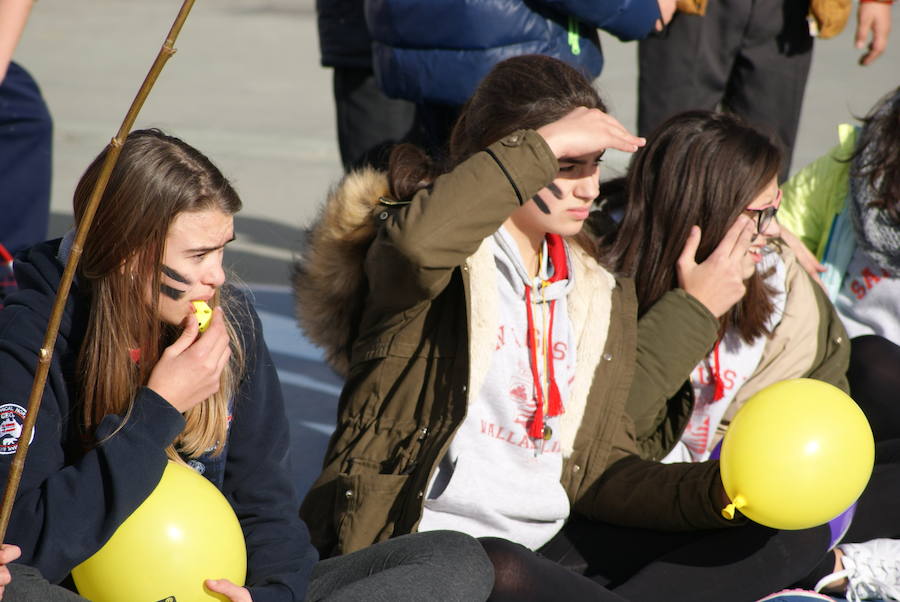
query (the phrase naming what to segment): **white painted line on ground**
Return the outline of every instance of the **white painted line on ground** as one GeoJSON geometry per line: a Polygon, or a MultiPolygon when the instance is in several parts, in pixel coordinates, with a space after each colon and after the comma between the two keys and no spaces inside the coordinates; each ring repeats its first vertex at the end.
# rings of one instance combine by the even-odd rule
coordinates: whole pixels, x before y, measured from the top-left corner
{"type": "Polygon", "coordinates": [[[323,382],[305,375],[290,371],[279,369],[277,371],[280,381],[284,384],[288,384],[311,390],[327,393],[335,396],[335,403],[341,392],[341,387],[330,383],[323,382]]]}
{"type": "Polygon", "coordinates": [[[313,361],[324,364],[322,351],[307,340],[303,335],[293,317],[289,317],[276,313],[263,310],[257,310],[264,327],[264,336],[269,349],[274,352],[313,361]]]}
{"type": "Polygon", "coordinates": [[[309,421],[301,421],[298,423],[316,432],[326,435],[330,436],[334,432],[335,426],[334,424],[330,424],[320,423],[309,421]]]}
{"type": "Polygon", "coordinates": [[[255,255],[288,262],[292,262],[294,258],[293,252],[287,249],[250,241],[243,237],[239,237],[230,243],[229,249],[236,251],[251,253],[255,255]]]}

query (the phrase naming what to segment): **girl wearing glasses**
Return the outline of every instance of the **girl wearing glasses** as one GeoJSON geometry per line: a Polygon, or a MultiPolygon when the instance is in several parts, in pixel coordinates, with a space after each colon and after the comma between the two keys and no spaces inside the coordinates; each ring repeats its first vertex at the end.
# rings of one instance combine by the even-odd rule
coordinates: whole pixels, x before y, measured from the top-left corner
{"type": "MultiPolygon", "coordinates": [[[[693,356],[675,340],[669,349],[670,360],[651,378],[635,384],[628,408],[635,420],[639,442],[646,456],[666,463],[707,461],[735,413],[749,397],[769,384],[791,378],[806,377],[826,381],[847,391],[848,338],[829,300],[778,238],[779,228],[774,218],[781,201],[776,179],[782,159],[780,150],[767,137],[730,115],[698,111],[677,115],[661,126],[635,156],[626,178],[627,200],[620,226],[604,239],[603,252],[612,267],[635,278],[641,322],[655,318],[650,310],[667,291],[699,279],[713,289],[719,284],[695,268],[696,262],[715,256],[720,241],[728,240],[741,215],[753,217],[757,231],[743,265],[747,293],[739,303],[719,316],[719,332],[705,354],[693,356]],[[689,413],[686,426],[680,429],[683,414],[689,413]]],[[[896,483],[900,473],[896,443],[879,447],[873,478],[860,500],[854,521],[843,541],[856,542],[900,535],[900,528],[890,509],[900,492],[896,483]]],[[[873,552],[895,547],[889,539],[851,545],[829,551],[798,585],[843,590],[840,571],[853,570],[850,585],[855,593],[872,592],[877,563],[871,562],[873,552]]],[[[638,348],[659,346],[661,341],[639,336],[638,348]]],[[[888,588],[897,579],[896,570],[888,573],[888,588]]],[[[759,528],[770,533],[762,539],[777,537],[777,531],[759,528]]],[[[826,537],[821,544],[823,553],[830,541],[826,537]]]]}
{"type": "MultiPolygon", "coordinates": [[[[695,358],[689,366],[692,391],[683,394],[698,400],[691,423],[668,458],[683,461],[705,460],[717,439],[716,428],[752,394],[775,381],[801,376],[821,379],[847,390],[845,374],[847,359],[846,337],[828,301],[797,264],[790,251],[772,243],[780,233],[774,217],[782,200],[776,179],[782,158],[780,150],[761,134],[728,115],[700,111],[681,114],[659,128],[646,149],[637,154],[627,174],[628,200],[619,230],[606,238],[604,252],[612,268],[635,277],[640,317],[668,291],[700,280],[713,290],[719,285],[691,267],[709,257],[742,215],[752,218],[756,231],[741,266],[746,293],[739,303],[718,315],[719,333],[705,357],[695,358]],[[784,354],[787,346],[793,351],[790,359],[781,355],[775,363],[773,354],[784,354]],[[795,306],[805,308],[801,313],[790,311],[795,306]]],[[[641,395],[631,409],[638,422],[639,431],[653,420],[662,401],[659,395],[641,395]]],[[[687,373],[677,375],[683,383],[687,373]]]]}

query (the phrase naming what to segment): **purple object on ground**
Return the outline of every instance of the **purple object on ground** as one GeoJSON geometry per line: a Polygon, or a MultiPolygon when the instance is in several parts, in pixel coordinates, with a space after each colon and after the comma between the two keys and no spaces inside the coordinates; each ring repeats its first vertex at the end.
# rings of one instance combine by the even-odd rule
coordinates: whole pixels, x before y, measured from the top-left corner
{"type": "Polygon", "coordinates": [[[842,539],[851,525],[857,505],[855,501],[850,507],[828,523],[830,530],[831,538],[830,536],[829,550],[833,549],[842,539]]]}

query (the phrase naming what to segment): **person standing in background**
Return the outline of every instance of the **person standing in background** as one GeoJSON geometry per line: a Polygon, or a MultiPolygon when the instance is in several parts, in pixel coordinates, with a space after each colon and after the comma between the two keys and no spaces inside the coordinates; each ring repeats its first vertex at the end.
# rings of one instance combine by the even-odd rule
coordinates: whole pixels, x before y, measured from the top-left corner
{"type": "MultiPolygon", "coordinates": [[[[770,128],[778,137],[786,152],[779,180],[784,181],[788,175],[799,123],[804,93],[810,69],[814,39],[811,34],[810,1],[760,0],[750,2],[743,0],[681,0],[678,12],[663,34],[641,41],[639,47],[638,132],[646,137],[660,124],[673,115],[691,109],[713,110],[719,106],[739,115],[757,127],[770,128]]],[[[854,46],[860,50],[872,39],[859,64],[869,65],[885,50],[891,25],[891,0],[860,0],[854,46]]]]}
{"type": "Polygon", "coordinates": [[[589,80],[595,79],[603,68],[603,57],[597,30],[602,29],[625,41],[643,38],[655,29],[660,30],[671,19],[675,9],[676,0],[534,0],[526,3],[501,0],[366,0],[366,18],[371,36],[375,77],[379,86],[390,98],[400,98],[416,103],[417,138],[414,142],[433,156],[440,154],[448,140],[451,127],[465,101],[470,97],[481,80],[498,62],[514,56],[536,54],[552,56],[574,67],[589,80]]]}
{"type": "Polygon", "coordinates": [[[44,239],[48,228],[51,182],[52,121],[37,84],[27,71],[11,60],[24,28],[32,5],[32,0],[0,0],[0,217],[0,309],[6,296],[15,289],[16,285],[12,270],[13,255],[20,250],[44,239]]]}
{"type": "Polygon", "coordinates": [[[375,83],[372,63],[371,40],[364,17],[364,0],[316,0],[316,5],[321,61],[322,66],[333,68],[333,92],[335,103],[339,147],[344,170],[368,164],[386,169],[389,147],[404,138],[413,126],[414,106],[407,101],[387,98],[375,83]]]}
{"type": "Polygon", "coordinates": [[[12,254],[46,238],[49,213],[51,169],[52,121],[37,84],[28,72],[11,59],[24,29],[32,4],[32,0],[0,0],[0,216],[0,243],[12,254]]]}

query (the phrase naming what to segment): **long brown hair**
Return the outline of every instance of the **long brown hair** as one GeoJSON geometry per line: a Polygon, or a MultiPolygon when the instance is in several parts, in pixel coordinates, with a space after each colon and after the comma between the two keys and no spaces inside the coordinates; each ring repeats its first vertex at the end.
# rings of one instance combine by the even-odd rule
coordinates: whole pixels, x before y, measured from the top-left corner
{"type": "MultiPolygon", "coordinates": [[[[92,443],[97,425],[108,414],[130,415],[138,388],[145,385],[164,348],[176,338],[179,330],[160,321],[158,313],[161,268],[168,229],[179,213],[215,209],[230,215],[240,210],[242,203],[231,185],[207,157],[179,139],[152,129],[134,131],[128,136],[95,215],[78,270],[79,283],[90,295],[90,315],[79,357],[80,390],[85,438],[92,443]],[[132,349],[140,349],[140,362],[130,358],[132,349]],[[146,296],[148,281],[153,294],[146,296]]],[[[226,318],[232,349],[232,360],[223,373],[219,392],[185,413],[186,426],[167,453],[173,460],[180,460],[175,448],[191,458],[226,441],[228,405],[239,381],[244,352],[232,319],[226,318]]],[[[81,178],[74,193],[74,212],[76,224],[81,221],[109,147],[96,156],[81,178]]],[[[217,293],[210,304],[225,303],[224,295],[217,293]]]]}
{"type": "MultiPolygon", "coordinates": [[[[603,259],[616,271],[635,278],[641,316],[669,290],[677,287],[676,264],[693,225],[700,225],[702,238],[696,255],[698,264],[708,258],[740,215],[777,175],[782,161],[782,151],[773,139],[729,114],[704,111],[690,111],[673,117],[658,128],[648,139],[648,144],[634,155],[626,176],[627,200],[622,221],[615,233],[606,239],[603,259]]],[[[761,274],[755,273],[747,282],[747,292],[741,302],[723,316],[721,333],[734,327],[747,342],[767,333],[766,321],[773,310],[772,293],[761,274]]]]}
{"type": "Polygon", "coordinates": [[[500,62],[487,74],[463,108],[451,132],[447,160],[440,163],[434,161],[421,150],[409,144],[400,145],[394,149],[390,157],[389,178],[391,194],[397,200],[408,201],[418,190],[428,187],[438,175],[448,172],[467,158],[517,130],[524,129],[536,129],[559,119],[578,107],[606,109],[596,90],[580,72],[558,59],[540,55],[521,55],[500,62]]]}

